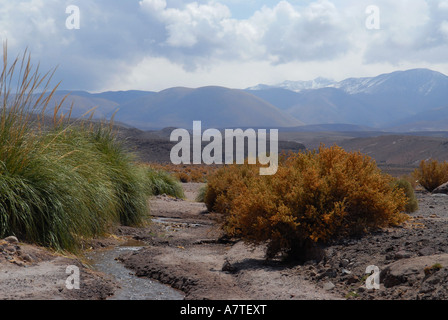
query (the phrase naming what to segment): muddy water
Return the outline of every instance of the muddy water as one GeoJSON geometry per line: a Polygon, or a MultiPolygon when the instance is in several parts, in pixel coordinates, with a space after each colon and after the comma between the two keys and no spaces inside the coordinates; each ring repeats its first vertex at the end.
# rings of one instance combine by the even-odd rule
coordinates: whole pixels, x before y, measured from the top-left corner
{"type": "Polygon", "coordinates": [[[94,269],[114,277],[119,284],[121,288],[116,290],[115,294],[108,300],[183,300],[184,296],[182,293],[170,287],[146,278],[140,278],[136,276],[128,269],[124,267],[122,263],[116,260],[119,255],[127,251],[131,251],[140,250],[144,244],[138,241],[132,240],[122,245],[114,248],[97,251],[89,254],[88,257],[90,263],[94,269]]]}

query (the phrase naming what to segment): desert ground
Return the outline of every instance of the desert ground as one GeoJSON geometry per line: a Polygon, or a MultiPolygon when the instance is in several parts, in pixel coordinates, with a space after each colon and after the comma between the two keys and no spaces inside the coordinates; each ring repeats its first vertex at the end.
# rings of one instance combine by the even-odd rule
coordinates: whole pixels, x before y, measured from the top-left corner
{"type": "Polygon", "coordinates": [[[0,244],[0,300],[39,299],[93,300],[114,299],[127,280],[120,279],[96,269],[88,258],[92,253],[111,250],[130,241],[138,242],[139,246],[134,250],[118,251],[112,258],[125,267],[133,277],[159,282],[175,289],[179,294],[175,299],[198,300],[206,299],[221,300],[335,300],[346,299],[369,300],[393,300],[448,299],[448,254],[446,244],[448,228],[448,195],[435,195],[422,191],[417,192],[420,207],[406,224],[398,228],[382,230],[358,239],[352,239],[322,247],[323,260],[302,262],[285,261],[280,257],[268,262],[264,257],[263,247],[251,247],[236,239],[226,239],[219,228],[220,214],[207,212],[204,204],[193,201],[201,183],[184,183],[186,199],[177,199],[163,195],[150,198],[152,221],[149,225],[139,228],[119,227],[110,236],[87,242],[84,256],[65,256],[25,243],[3,240],[0,244]],[[71,265],[79,267],[81,276],[80,289],[70,289],[66,287],[67,272],[66,268],[71,265]],[[369,289],[366,284],[367,276],[366,267],[376,265],[380,273],[380,289],[369,289]]]}

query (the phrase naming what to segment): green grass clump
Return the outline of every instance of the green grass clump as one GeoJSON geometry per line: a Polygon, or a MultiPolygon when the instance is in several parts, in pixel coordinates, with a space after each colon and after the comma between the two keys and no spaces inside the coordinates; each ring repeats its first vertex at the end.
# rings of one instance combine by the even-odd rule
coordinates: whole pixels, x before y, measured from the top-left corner
{"type": "Polygon", "coordinates": [[[182,186],[179,180],[171,174],[163,170],[146,167],[146,175],[152,195],[160,195],[164,194],[183,199],[185,197],[182,186]]]}
{"type": "Polygon", "coordinates": [[[147,197],[151,194],[144,168],[135,163],[133,157],[116,138],[110,126],[98,125],[88,127],[82,122],[69,125],[59,113],[63,101],[54,108],[53,126],[49,126],[45,121],[45,110],[57,87],[48,92],[51,74],[40,76],[38,69],[32,69],[29,55],[15,59],[11,66],[8,65],[6,48],[3,50],[3,68],[0,78],[1,113],[0,118],[0,237],[15,235],[22,241],[30,242],[60,250],[76,251],[83,239],[103,234],[114,224],[135,225],[142,223],[149,212],[147,197]],[[18,85],[13,94],[11,84],[18,85]],[[41,94],[34,94],[38,88],[42,89],[41,94]]]}
{"type": "Polygon", "coordinates": [[[406,202],[404,211],[408,213],[411,213],[417,211],[419,207],[418,205],[418,201],[415,195],[414,189],[409,181],[403,178],[399,178],[401,179],[396,179],[393,183],[393,187],[396,189],[402,189],[405,194],[406,198],[406,202]]]}
{"type": "Polygon", "coordinates": [[[205,202],[205,196],[207,192],[207,184],[204,184],[199,190],[197,195],[195,199],[196,202],[205,202]]]}

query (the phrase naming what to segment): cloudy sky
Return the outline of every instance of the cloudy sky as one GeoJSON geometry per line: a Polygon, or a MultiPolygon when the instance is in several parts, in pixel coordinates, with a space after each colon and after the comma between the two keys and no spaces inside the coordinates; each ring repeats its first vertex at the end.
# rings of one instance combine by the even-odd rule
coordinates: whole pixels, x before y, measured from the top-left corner
{"type": "Polygon", "coordinates": [[[448,0],[287,0],[281,1],[259,0],[69,0],[0,0],[0,37],[8,42],[9,56],[16,55],[28,47],[35,63],[40,63],[42,71],[58,66],[55,76],[56,81],[62,80],[61,88],[94,92],[133,89],[156,91],[175,86],[198,87],[208,85],[219,85],[235,88],[245,88],[260,83],[273,84],[289,80],[310,80],[320,76],[340,80],[350,77],[372,76],[391,71],[425,67],[448,74],[448,0]],[[79,9],[79,19],[76,11],[73,6],[79,9]]]}

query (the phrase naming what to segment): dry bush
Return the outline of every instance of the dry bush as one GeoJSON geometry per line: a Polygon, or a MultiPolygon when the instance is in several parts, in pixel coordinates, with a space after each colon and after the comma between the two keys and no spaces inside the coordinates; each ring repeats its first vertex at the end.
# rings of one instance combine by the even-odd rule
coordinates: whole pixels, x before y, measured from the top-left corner
{"type": "Polygon", "coordinates": [[[416,180],[418,180],[419,184],[423,187],[428,191],[431,192],[438,187],[444,183],[448,181],[448,161],[440,162],[432,159],[427,161],[421,161],[419,168],[415,169],[413,175],[416,180]]]}
{"type": "Polygon", "coordinates": [[[412,173],[408,174],[402,175],[398,178],[400,180],[404,180],[408,182],[414,191],[415,190],[416,190],[418,186],[418,182],[414,176],[414,174],[412,173]]]}
{"type": "Polygon", "coordinates": [[[160,164],[154,163],[150,163],[151,167],[163,170],[171,173],[183,183],[190,182],[198,182],[202,183],[207,181],[208,176],[217,170],[218,166],[200,165],[192,165],[194,164],[186,165],[160,164]]]}
{"type": "Polygon", "coordinates": [[[239,237],[253,244],[267,243],[267,257],[272,258],[278,253],[287,253],[294,256],[302,256],[317,243],[327,243],[333,240],[360,234],[383,227],[397,225],[406,220],[407,216],[403,212],[407,198],[402,190],[393,186],[391,176],[383,174],[372,159],[359,153],[347,153],[341,147],[322,148],[317,152],[291,154],[281,159],[277,173],[272,176],[259,176],[257,167],[248,165],[232,166],[221,169],[213,176],[209,178],[205,199],[208,208],[225,214],[224,230],[231,236],[239,237]]]}

